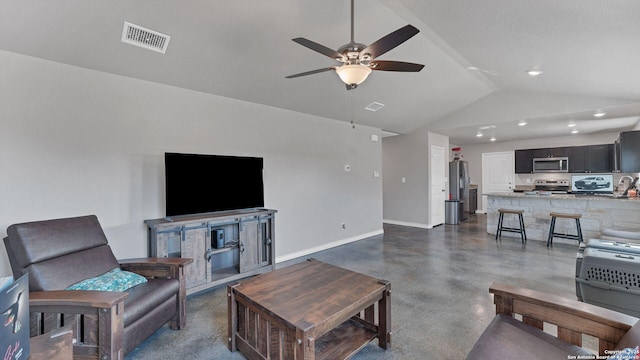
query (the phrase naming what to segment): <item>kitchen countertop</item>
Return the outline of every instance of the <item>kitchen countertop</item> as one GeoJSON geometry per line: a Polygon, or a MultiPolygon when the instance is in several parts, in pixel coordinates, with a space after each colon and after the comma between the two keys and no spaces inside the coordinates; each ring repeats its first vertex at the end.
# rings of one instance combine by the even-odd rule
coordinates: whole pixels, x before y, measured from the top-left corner
{"type": "MultiPolygon", "coordinates": [[[[498,222],[498,209],[515,209],[524,210],[523,216],[528,239],[547,241],[550,223],[550,213],[555,212],[577,214],[581,215],[580,222],[584,239],[599,238],[603,229],[617,229],[631,231],[640,231],[640,201],[636,198],[615,198],[611,195],[580,195],[561,193],[555,193],[548,195],[528,195],[518,192],[492,192],[487,194],[487,233],[495,235],[498,222]]],[[[556,223],[556,232],[571,234],[575,234],[576,230],[575,222],[563,220],[556,223]]],[[[511,216],[504,220],[513,227],[517,227],[518,220],[511,216]]],[[[576,244],[576,240],[560,239],[554,239],[554,243],[576,244]]],[[[507,233],[502,235],[516,237],[519,235],[507,233]]]]}
{"type": "Polygon", "coordinates": [[[509,197],[516,198],[520,197],[527,198],[551,198],[556,199],[579,200],[611,200],[620,201],[637,202],[640,204],[640,198],[633,198],[617,197],[613,195],[579,195],[571,194],[553,193],[549,195],[542,195],[538,194],[534,195],[528,195],[522,192],[491,192],[493,193],[484,194],[482,195],[493,196],[509,197]]]}

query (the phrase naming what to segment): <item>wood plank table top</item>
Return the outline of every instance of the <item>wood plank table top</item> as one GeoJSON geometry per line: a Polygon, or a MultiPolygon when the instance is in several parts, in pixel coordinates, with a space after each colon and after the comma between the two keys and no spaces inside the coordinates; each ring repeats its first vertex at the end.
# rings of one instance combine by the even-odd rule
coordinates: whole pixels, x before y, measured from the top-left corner
{"type": "Polygon", "coordinates": [[[307,330],[314,328],[322,331],[318,334],[313,335],[318,337],[339,324],[331,320],[338,319],[341,323],[346,318],[350,317],[354,311],[363,308],[364,304],[374,302],[374,298],[383,292],[387,284],[378,279],[359,273],[315,260],[310,260],[242,281],[234,290],[289,323],[300,329],[307,330]]]}
{"type": "Polygon", "coordinates": [[[232,352],[237,348],[250,358],[299,359],[346,359],[377,337],[379,346],[386,349],[391,340],[390,295],[390,283],[370,276],[321,262],[313,259],[260,275],[228,286],[229,304],[229,347],[232,352]]]}

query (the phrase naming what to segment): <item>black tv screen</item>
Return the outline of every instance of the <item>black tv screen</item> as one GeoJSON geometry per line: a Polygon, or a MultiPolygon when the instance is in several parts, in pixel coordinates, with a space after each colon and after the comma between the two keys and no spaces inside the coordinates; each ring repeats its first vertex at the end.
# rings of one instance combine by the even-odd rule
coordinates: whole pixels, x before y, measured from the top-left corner
{"type": "Polygon", "coordinates": [[[263,158],[175,153],[165,153],[166,207],[166,217],[172,216],[230,210],[264,207],[263,166],[263,158]]]}

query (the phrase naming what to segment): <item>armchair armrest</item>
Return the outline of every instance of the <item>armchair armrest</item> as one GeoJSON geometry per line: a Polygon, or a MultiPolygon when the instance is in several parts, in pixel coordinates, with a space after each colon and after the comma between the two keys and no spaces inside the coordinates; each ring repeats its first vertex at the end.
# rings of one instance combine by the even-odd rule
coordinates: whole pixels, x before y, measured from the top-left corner
{"type": "Polygon", "coordinates": [[[613,350],[620,340],[633,325],[637,322],[638,318],[600,307],[555,295],[529,289],[521,288],[499,283],[493,283],[489,291],[494,294],[494,303],[496,307],[496,313],[501,313],[509,315],[520,314],[523,322],[542,330],[544,322],[557,325],[557,337],[562,340],[578,346],[582,346],[582,334],[590,335],[599,339],[599,353],[603,356],[606,349],[613,350]]]}
{"type": "Polygon", "coordinates": [[[189,258],[135,258],[129,259],[118,260],[122,269],[140,274],[147,277],[162,277],[177,278],[183,273],[182,269],[187,265],[193,262],[193,260],[189,258]]]}
{"type": "Polygon", "coordinates": [[[76,340],[74,347],[74,355],[78,357],[119,359],[124,357],[124,340],[123,336],[124,324],[124,301],[130,294],[118,292],[60,290],[56,291],[31,292],[29,296],[30,326],[32,337],[50,332],[62,326],[70,326],[73,332],[73,336],[76,340]]]}
{"type": "Polygon", "coordinates": [[[171,320],[170,325],[171,329],[183,329],[186,325],[186,281],[184,273],[184,267],[194,261],[189,258],[135,258],[131,259],[119,260],[122,269],[143,275],[148,278],[161,277],[175,279],[179,281],[180,287],[178,297],[178,315],[171,320]]]}
{"type": "MultiPolygon", "coordinates": [[[[62,290],[51,291],[29,292],[29,301],[30,309],[33,310],[36,308],[66,307],[89,308],[110,308],[122,302],[128,297],[128,293],[120,292],[94,291],[62,290]]],[[[47,311],[51,313],[56,311],[47,311]]]]}

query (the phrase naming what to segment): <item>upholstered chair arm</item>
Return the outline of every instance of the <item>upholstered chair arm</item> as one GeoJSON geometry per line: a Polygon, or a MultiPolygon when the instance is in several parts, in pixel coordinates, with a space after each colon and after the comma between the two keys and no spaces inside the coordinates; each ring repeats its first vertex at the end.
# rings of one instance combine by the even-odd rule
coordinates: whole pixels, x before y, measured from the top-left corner
{"type": "Polygon", "coordinates": [[[178,297],[178,315],[171,320],[170,325],[171,329],[182,329],[186,327],[186,280],[184,274],[184,267],[194,261],[189,258],[136,258],[132,259],[119,260],[120,265],[123,270],[130,271],[139,274],[148,278],[159,277],[177,279],[180,285],[178,297]]]}

